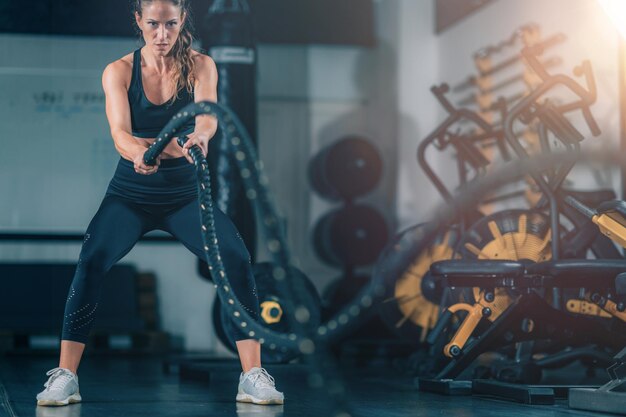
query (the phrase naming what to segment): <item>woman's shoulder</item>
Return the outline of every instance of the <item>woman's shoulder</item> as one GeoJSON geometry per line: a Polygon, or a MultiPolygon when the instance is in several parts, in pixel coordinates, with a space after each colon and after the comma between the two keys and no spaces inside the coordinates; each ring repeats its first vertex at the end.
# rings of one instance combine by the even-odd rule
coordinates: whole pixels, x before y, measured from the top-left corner
{"type": "Polygon", "coordinates": [[[129,84],[132,76],[133,58],[134,54],[132,52],[108,64],[104,70],[103,77],[107,77],[122,81],[127,85],[129,84]]]}
{"type": "Polygon", "coordinates": [[[191,57],[194,62],[194,64],[199,65],[215,65],[213,59],[209,56],[201,52],[192,49],[191,53],[191,57]]]}
{"type": "Polygon", "coordinates": [[[198,72],[213,71],[217,69],[215,63],[211,57],[203,53],[193,50],[191,52],[191,57],[194,63],[195,68],[198,72]]]}
{"type": "Polygon", "coordinates": [[[134,56],[134,52],[132,52],[110,63],[107,67],[108,68],[110,67],[112,71],[118,72],[131,71],[133,66],[134,56]]]}

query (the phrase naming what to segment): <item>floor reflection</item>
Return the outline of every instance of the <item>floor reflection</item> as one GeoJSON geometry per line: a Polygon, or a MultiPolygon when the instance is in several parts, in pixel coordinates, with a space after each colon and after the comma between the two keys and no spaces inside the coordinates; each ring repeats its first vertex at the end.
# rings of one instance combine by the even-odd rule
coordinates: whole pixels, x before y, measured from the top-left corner
{"type": "Polygon", "coordinates": [[[72,404],[72,405],[56,407],[44,406],[36,406],[36,417],[81,417],[81,403],[72,404]]]}
{"type": "Polygon", "coordinates": [[[240,417],[283,417],[283,405],[259,405],[247,403],[243,403],[237,402],[236,406],[237,416],[240,417]]]}

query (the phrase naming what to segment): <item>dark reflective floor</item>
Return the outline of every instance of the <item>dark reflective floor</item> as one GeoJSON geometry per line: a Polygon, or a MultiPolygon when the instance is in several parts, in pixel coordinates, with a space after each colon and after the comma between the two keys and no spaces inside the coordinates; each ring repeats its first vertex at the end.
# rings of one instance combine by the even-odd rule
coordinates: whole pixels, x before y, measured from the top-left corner
{"type": "MultiPolygon", "coordinates": [[[[329,414],[325,406],[328,402],[324,391],[312,391],[306,387],[306,367],[299,365],[267,367],[277,380],[278,388],[285,392],[286,402],[284,406],[262,406],[239,404],[234,401],[239,371],[235,362],[214,362],[210,382],[197,382],[181,379],[178,372],[164,372],[163,357],[87,357],[81,366],[79,374],[83,403],[59,408],[39,407],[35,406],[35,396],[42,388],[47,370],[56,366],[54,357],[21,357],[0,357],[0,417],[62,417],[207,416],[237,416],[242,417],[307,416],[324,417],[329,414]]],[[[600,414],[571,410],[563,403],[553,406],[530,406],[473,397],[446,397],[417,392],[408,377],[399,377],[389,372],[368,371],[352,375],[346,382],[349,394],[352,415],[365,417],[418,416],[498,417],[583,416],[599,416],[600,414]]]]}

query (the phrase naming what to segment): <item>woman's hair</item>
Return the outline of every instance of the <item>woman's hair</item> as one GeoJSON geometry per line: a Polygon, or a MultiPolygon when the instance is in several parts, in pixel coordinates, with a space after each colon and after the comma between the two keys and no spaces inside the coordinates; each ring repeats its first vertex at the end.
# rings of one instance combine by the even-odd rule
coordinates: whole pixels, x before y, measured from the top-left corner
{"type": "MultiPolygon", "coordinates": [[[[176,94],[172,97],[172,101],[179,97],[179,92],[185,87],[190,94],[193,92],[194,78],[194,63],[191,54],[192,48],[192,44],[194,40],[193,33],[194,30],[192,20],[191,11],[189,5],[190,0],[132,0],[134,4],[134,12],[138,13],[141,18],[143,5],[157,1],[167,1],[176,6],[181,8],[181,14],[185,14],[186,17],[182,26],[175,44],[172,49],[172,54],[174,57],[175,67],[173,75],[173,80],[176,87],[176,94]]],[[[140,29],[137,28],[140,34],[140,29]]]]}

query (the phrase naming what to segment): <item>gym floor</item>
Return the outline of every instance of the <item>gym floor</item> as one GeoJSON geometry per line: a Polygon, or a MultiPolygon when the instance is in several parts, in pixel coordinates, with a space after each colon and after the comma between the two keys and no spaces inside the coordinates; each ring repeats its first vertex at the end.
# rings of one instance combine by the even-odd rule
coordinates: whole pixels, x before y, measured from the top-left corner
{"type": "MultiPolygon", "coordinates": [[[[268,370],[275,376],[279,389],[284,390],[286,401],[285,406],[259,406],[234,402],[239,367],[236,361],[227,359],[211,361],[212,371],[209,381],[192,380],[182,374],[174,361],[155,356],[145,357],[87,357],[79,370],[83,403],[57,408],[35,406],[35,396],[45,381],[45,371],[55,366],[55,357],[9,356],[0,359],[0,417],[53,417],[213,416],[281,416],[328,416],[326,394],[322,391],[312,391],[306,388],[306,367],[299,365],[268,366],[268,370]]],[[[600,416],[604,414],[570,410],[564,401],[553,406],[532,406],[474,397],[448,397],[420,392],[415,388],[410,377],[399,377],[383,370],[368,369],[350,373],[344,380],[350,397],[351,415],[376,417],[397,416],[448,416],[479,417],[498,416],[517,417],[600,416]]]]}

